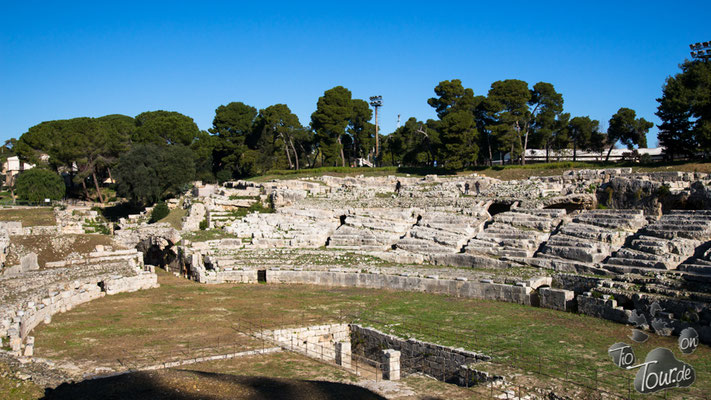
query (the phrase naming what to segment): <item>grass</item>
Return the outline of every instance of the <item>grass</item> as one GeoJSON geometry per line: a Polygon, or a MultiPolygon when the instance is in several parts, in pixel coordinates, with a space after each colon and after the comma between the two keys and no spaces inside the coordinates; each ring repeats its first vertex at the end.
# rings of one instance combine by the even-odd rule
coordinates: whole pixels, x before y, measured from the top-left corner
{"type": "MultiPolygon", "coordinates": [[[[577,381],[588,382],[593,379],[592,370],[598,370],[599,385],[618,391],[626,373],[615,368],[607,355],[607,348],[615,342],[626,341],[630,331],[626,326],[581,315],[513,304],[411,292],[293,285],[216,285],[206,286],[160,273],[161,288],[136,293],[109,296],[78,307],[68,313],[56,315],[50,325],[35,329],[37,356],[83,360],[100,360],[110,362],[128,351],[159,356],[176,348],[214,343],[220,338],[225,343],[235,339],[233,327],[240,321],[249,321],[264,328],[311,325],[335,320],[356,321],[406,338],[411,337],[478,351],[494,356],[493,370],[502,370],[514,366],[527,370],[537,370],[539,357],[543,357],[547,372],[556,377],[575,377],[577,381]]],[[[680,357],[697,369],[697,389],[711,390],[711,349],[703,344],[693,355],[680,357]]],[[[676,350],[675,339],[653,336],[646,344],[634,346],[639,359],[654,347],[662,346],[676,350]]]]}
{"type": "Polygon", "coordinates": [[[231,213],[232,216],[237,219],[242,218],[251,213],[273,213],[275,212],[274,208],[267,206],[266,208],[260,201],[253,203],[248,207],[241,207],[234,209],[231,213]]]}
{"type": "Polygon", "coordinates": [[[228,238],[238,238],[238,236],[229,233],[221,229],[212,229],[208,230],[203,230],[191,232],[186,232],[181,235],[184,240],[188,240],[192,242],[201,242],[211,240],[223,239],[228,238]]]}
{"type": "Polygon", "coordinates": [[[24,381],[17,378],[8,366],[0,362],[0,394],[3,399],[21,400],[22,399],[34,399],[41,398],[44,393],[44,389],[31,381],[24,381]]]}
{"type": "Polygon", "coordinates": [[[181,207],[173,208],[167,216],[157,222],[167,222],[177,230],[182,230],[182,223],[183,217],[187,216],[187,211],[181,207]]]}
{"type": "Polygon", "coordinates": [[[9,247],[6,261],[6,265],[12,265],[19,264],[20,258],[30,252],[36,253],[38,257],[38,262],[41,268],[47,262],[61,261],[66,259],[71,253],[85,254],[93,251],[97,245],[112,246],[114,245],[112,237],[107,235],[85,234],[67,234],[58,236],[50,235],[25,235],[13,236],[9,247]]]}
{"type": "Polygon", "coordinates": [[[52,208],[44,207],[31,207],[29,208],[22,208],[0,209],[0,221],[18,221],[22,222],[23,227],[40,226],[47,226],[56,225],[56,219],[52,208]]]}

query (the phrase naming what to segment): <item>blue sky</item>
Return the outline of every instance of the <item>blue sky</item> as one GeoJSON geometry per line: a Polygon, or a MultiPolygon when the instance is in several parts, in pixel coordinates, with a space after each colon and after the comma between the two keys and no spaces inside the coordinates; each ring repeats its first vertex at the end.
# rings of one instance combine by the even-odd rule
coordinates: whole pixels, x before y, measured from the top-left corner
{"type": "MultiPolygon", "coordinates": [[[[486,94],[493,81],[512,78],[526,80],[531,86],[538,81],[551,82],[564,96],[566,112],[601,120],[603,127],[619,107],[629,107],[648,120],[659,122],[654,114],[665,78],[678,72],[678,66],[689,54],[688,43],[711,40],[711,29],[704,22],[711,13],[711,2],[623,2],[446,2],[228,2],[12,2],[3,0],[0,18],[0,140],[17,137],[41,121],[86,116],[96,117],[116,113],[134,116],[144,111],[161,109],[181,112],[194,118],[200,129],[209,129],[216,107],[236,100],[261,108],[284,102],[307,124],[321,94],[335,85],[346,86],[358,99],[380,94],[385,102],[380,113],[381,133],[394,131],[398,114],[425,120],[436,116],[426,102],[439,81],[458,78],[477,94],[486,94]]],[[[650,135],[650,146],[656,145],[656,127],[650,135]]]]}

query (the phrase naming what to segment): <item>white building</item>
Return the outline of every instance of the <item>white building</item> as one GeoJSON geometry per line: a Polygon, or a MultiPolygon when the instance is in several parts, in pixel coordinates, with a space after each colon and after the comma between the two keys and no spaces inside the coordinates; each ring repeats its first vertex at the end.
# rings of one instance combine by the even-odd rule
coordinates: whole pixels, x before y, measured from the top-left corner
{"type": "MultiPolygon", "coordinates": [[[[641,148],[633,150],[623,149],[613,149],[610,154],[609,161],[614,162],[626,160],[632,161],[645,154],[650,156],[652,161],[659,161],[663,159],[663,148],[641,148]]],[[[609,148],[601,152],[597,152],[578,150],[575,157],[576,161],[587,162],[596,162],[605,161],[609,148]]],[[[568,161],[573,161],[573,149],[563,149],[558,151],[554,150],[550,150],[548,154],[548,158],[549,162],[568,161]]],[[[546,162],[546,149],[526,149],[526,161],[546,162]]],[[[504,164],[510,160],[508,152],[503,158],[504,164]]],[[[501,163],[501,160],[495,160],[494,163],[501,163]]]]}
{"type": "Polygon", "coordinates": [[[5,177],[4,183],[7,187],[11,185],[15,176],[21,172],[35,167],[36,165],[20,161],[18,156],[13,156],[7,158],[2,167],[2,173],[5,177]]]}

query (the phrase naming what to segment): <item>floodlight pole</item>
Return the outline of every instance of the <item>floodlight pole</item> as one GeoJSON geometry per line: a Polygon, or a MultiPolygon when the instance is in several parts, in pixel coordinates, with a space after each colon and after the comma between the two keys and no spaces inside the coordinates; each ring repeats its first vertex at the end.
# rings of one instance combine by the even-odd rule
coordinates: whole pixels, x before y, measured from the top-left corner
{"type": "Polygon", "coordinates": [[[690,54],[693,59],[704,61],[708,61],[711,57],[711,40],[706,42],[699,42],[689,45],[691,50],[690,54]]]}
{"type": "Polygon", "coordinates": [[[378,114],[378,110],[382,105],[382,96],[378,95],[379,96],[370,96],[370,105],[374,107],[375,111],[375,132],[376,144],[374,164],[377,168],[378,164],[379,148],[379,135],[378,114]]]}

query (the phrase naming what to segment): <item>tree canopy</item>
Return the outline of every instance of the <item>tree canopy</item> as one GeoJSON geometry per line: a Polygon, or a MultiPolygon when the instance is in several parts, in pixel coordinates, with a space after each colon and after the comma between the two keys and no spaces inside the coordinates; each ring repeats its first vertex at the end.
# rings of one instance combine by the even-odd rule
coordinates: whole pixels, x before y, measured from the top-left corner
{"type": "Polygon", "coordinates": [[[131,150],[121,156],[115,169],[116,178],[118,182],[117,191],[122,196],[137,204],[149,205],[182,192],[195,176],[195,166],[190,149],[184,145],[164,146],[153,144],[140,144],[134,146],[131,150]]]}
{"type": "Polygon", "coordinates": [[[45,199],[58,200],[64,197],[66,188],[63,180],[59,175],[52,171],[46,169],[34,168],[22,172],[16,177],[15,190],[19,199],[37,203],[44,202],[45,199]]]}
{"type": "MultiPolygon", "coordinates": [[[[372,110],[368,102],[354,97],[349,89],[339,85],[327,90],[317,100],[308,126],[304,126],[286,103],[275,104],[259,109],[239,101],[217,106],[210,130],[202,132],[191,117],[174,111],[146,111],[134,117],[116,114],[95,118],[84,117],[43,122],[32,127],[17,140],[7,141],[0,156],[16,154],[24,161],[48,168],[66,176],[70,195],[91,199],[92,185],[99,201],[104,201],[103,182],[117,182],[118,193],[137,203],[147,204],[169,197],[192,179],[214,182],[259,175],[275,169],[298,169],[324,166],[383,165],[445,167],[449,169],[461,169],[494,162],[507,154],[510,162],[526,163],[526,150],[530,148],[550,150],[571,149],[574,161],[582,149],[608,155],[618,142],[627,148],[646,147],[646,136],[653,125],[631,109],[622,107],[610,118],[607,132],[601,131],[599,122],[587,116],[574,116],[564,111],[564,98],[550,82],[539,82],[531,86],[519,78],[494,81],[485,95],[477,95],[458,78],[439,82],[434,88],[434,96],[425,101],[436,112],[436,118],[425,121],[409,118],[391,134],[379,136],[383,149],[377,160],[375,152],[376,134],[372,110]]],[[[681,65],[681,72],[666,79],[657,113],[661,120],[659,140],[669,156],[692,156],[702,151],[708,156],[711,151],[711,63],[698,61],[687,61],[681,65]]]]}
{"type": "Polygon", "coordinates": [[[656,100],[659,104],[656,115],[663,121],[659,126],[659,144],[666,148],[667,156],[672,158],[679,155],[689,157],[702,150],[707,155],[711,152],[711,62],[697,60],[695,61],[687,61],[680,65],[681,72],[671,77],[667,78],[662,90],[662,96],[656,100]]]}
{"type": "Polygon", "coordinates": [[[647,147],[647,142],[646,135],[651,127],[653,127],[653,123],[647,121],[643,118],[636,118],[636,114],[634,110],[622,107],[610,118],[607,134],[607,141],[610,146],[606,158],[608,160],[611,152],[614,147],[615,143],[619,141],[631,150],[636,145],[643,148],[647,147]]]}

